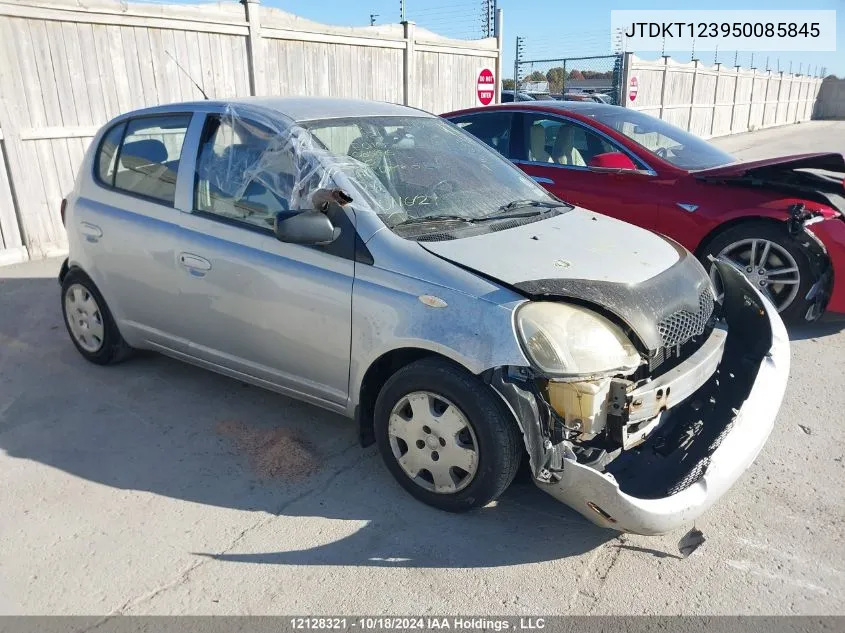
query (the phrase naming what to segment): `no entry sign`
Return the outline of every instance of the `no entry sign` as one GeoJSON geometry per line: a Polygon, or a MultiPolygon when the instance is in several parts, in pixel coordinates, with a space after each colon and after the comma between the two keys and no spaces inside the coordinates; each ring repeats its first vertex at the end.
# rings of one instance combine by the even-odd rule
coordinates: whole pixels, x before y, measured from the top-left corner
{"type": "Polygon", "coordinates": [[[477,82],[477,98],[479,103],[486,106],[493,102],[495,87],[495,78],[493,73],[490,69],[484,68],[479,72],[477,82]]]}
{"type": "Polygon", "coordinates": [[[629,100],[633,102],[636,98],[638,93],[638,80],[636,76],[631,76],[629,83],[629,90],[628,94],[629,100]]]}

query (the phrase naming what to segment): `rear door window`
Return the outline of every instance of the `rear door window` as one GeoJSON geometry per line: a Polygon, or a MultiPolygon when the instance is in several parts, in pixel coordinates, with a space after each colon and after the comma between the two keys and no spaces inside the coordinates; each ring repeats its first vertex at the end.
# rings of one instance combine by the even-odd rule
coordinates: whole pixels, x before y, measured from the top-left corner
{"type": "Polygon", "coordinates": [[[183,144],[191,116],[187,113],[134,119],[125,124],[120,124],[108,132],[100,146],[98,158],[98,176],[103,183],[123,191],[172,206],[175,201],[176,182],[183,144]],[[118,151],[114,151],[119,135],[123,135],[118,151]]]}

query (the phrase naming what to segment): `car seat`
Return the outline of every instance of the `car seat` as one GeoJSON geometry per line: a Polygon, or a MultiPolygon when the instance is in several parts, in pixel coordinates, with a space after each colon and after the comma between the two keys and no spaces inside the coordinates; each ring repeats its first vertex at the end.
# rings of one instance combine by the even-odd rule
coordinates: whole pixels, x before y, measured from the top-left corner
{"type": "Polygon", "coordinates": [[[573,134],[574,130],[572,126],[564,124],[560,126],[553,153],[553,158],[554,162],[564,165],[581,166],[586,166],[586,162],[581,153],[574,145],[573,138],[573,134]]]}
{"type": "Polygon", "coordinates": [[[157,139],[145,139],[126,143],[121,148],[119,165],[115,179],[115,186],[119,188],[160,199],[174,199],[178,166],[178,160],[167,162],[168,152],[164,143],[157,139]]]}
{"type": "Polygon", "coordinates": [[[546,149],[546,134],[545,127],[539,123],[531,125],[530,133],[529,160],[535,162],[553,162],[551,155],[546,149]]]}

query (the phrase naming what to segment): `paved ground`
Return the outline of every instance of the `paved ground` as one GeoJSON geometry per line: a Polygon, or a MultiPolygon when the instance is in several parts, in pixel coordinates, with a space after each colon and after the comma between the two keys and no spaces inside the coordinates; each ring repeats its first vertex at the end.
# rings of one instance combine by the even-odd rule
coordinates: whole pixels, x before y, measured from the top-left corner
{"type": "MultiPolygon", "coordinates": [[[[467,614],[606,613],[626,614],[845,613],[845,413],[845,325],[819,324],[794,332],[792,379],[775,432],[751,471],[698,525],[709,540],[689,559],[678,559],[676,544],[683,532],[655,538],[623,536],[597,528],[526,483],[514,485],[496,505],[462,517],[440,513],[415,502],[392,481],[373,450],[358,449],[353,426],[338,416],[151,354],[105,369],[85,363],[70,344],[59,315],[56,260],[0,269],[0,613],[108,614],[401,613],[467,614]]],[[[845,122],[808,124],[716,141],[742,157],[845,147],[845,122]]]]}

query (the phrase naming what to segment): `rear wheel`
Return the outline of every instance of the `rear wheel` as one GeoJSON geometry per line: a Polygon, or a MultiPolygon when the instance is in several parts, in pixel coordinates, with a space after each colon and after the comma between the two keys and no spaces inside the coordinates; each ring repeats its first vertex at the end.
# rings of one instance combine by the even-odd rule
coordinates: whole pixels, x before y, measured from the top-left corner
{"type": "Polygon", "coordinates": [[[62,311],[66,327],[73,343],[82,356],[91,362],[102,365],[119,362],[131,354],[131,350],[122,337],[106,303],[93,281],[79,269],[71,269],[65,276],[62,283],[62,311]]]}
{"type": "Polygon", "coordinates": [[[513,480],[520,463],[522,448],[521,436],[510,414],[488,386],[464,370],[444,360],[430,358],[417,361],[401,369],[389,379],[380,392],[375,407],[374,428],[378,445],[385,464],[400,484],[416,498],[432,506],[449,511],[462,511],[485,505],[503,493],[513,480]]]}
{"type": "Polygon", "coordinates": [[[795,324],[804,321],[813,304],[806,297],[815,280],[809,260],[802,247],[788,233],[785,227],[759,222],[751,222],[735,226],[719,234],[712,240],[703,254],[702,263],[708,268],[718,295],[721,295],[721,280],[716,269],[707,259],[708,255],[726,258],[736,265],[756,288],[766,296],[776,308],[785,322],[795,324]]]}

